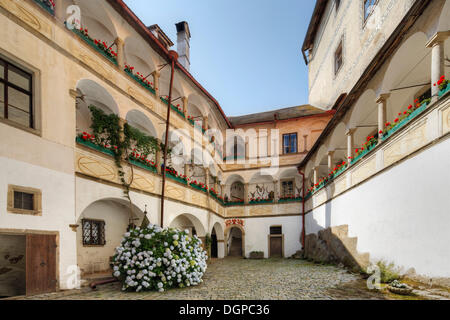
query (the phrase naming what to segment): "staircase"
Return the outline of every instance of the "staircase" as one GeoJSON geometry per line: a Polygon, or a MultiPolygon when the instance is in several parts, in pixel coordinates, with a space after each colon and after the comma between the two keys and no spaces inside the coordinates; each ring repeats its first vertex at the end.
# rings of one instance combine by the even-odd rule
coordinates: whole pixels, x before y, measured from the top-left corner
{"type": "Polygon", "coordinates": [[[348,225],[343,225],[341,226],[333,227],[320,231],[317,235],[313,234],[306,236],[305,252],[304,254],[305,258],[321,263],[326,263],[341,264],[353,270],[359,270],[367,268],[370,263],[370,257],[369,253],[359,253],[357,250],[357,245],[358,237],[348,237],[348,225]]]}

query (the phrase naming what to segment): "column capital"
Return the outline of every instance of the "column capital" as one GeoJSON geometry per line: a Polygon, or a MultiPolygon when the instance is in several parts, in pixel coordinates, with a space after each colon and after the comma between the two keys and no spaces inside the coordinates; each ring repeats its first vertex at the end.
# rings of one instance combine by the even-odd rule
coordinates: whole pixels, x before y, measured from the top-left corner
{"type": "Polygon", "coordinates": [[[335,150],[331,150],[333,151],[328,151],[327,154],[329,156],[333,156],[335,152],[335,150]]]}
{"type": "Polygon", "coordinates": [[[438,44],[442,44],[450,35],[450,30],[446,31],[438,32],[436,34],[432,36],[430,40],[427,42],[426,46],[427,48],[431,48],[438,44]]]}
{"type": "Polygon", "coordinates": [[[348,136],[352,135],[356,132],[357,128],[349,128],[351,129],[347,129],[346,134],[345,132],[346,136],[348,136]]]}
{"type": "Polygon", "coordinates": [[[120,45],[124,45],[124,40],[118,37],[114,40],[114,43],[119,46],[120,45]]]}
{"type": "Polygon", "coordinates": [[[385,102],[391,95],[390,93],[384,93],[380,94],[377,98],[375,102],[378,104],[385,102]]]}
{"type": "Polygon", "coordinates": [[[160,71],[156,70],[151,73],[153,75],[151,76],[158,77],[159,79],[160,75],[160,71]]]}

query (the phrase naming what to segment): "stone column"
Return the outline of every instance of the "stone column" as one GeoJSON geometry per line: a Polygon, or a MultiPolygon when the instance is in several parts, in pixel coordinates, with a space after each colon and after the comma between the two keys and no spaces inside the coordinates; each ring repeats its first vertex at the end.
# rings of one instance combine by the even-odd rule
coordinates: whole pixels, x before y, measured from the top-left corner
{"type": "Polygon", "coordinates": [[[273,182],[274,186],[274,201],[275,203],[278,202],[279,198],[279,194],[278,185],[279,181],[275,181],[273,182]]]}
{"type": "Polygon", "coordinates": [[[249,203],[249,185],[250,184],[246,183],[244,185],[244,203],[247,204],[249,203]]]}
{"type": "Polygon", "coordinates": [[[319,173],[318,171],[319,167],[314,167],[313,170],[314,178],[313,176],[314,180],[313,182],[314,184],[315,185],[318,183],[319,179],[318,175],[319,173]]]}
{"type": "Polygon", "coordinates": [[[162,163],[161,162],[162,151],[158,150],[156,153],[155,157],[157,158],[155,160],[157,171],[160,175],[162,173],[161,166],[162,163]]]}
{"type": "MultiPolygon", "coordinates": [[[[209,187],[210,187],[209,182],[210,173],[208,168],[203,169],[205,170],[205,185],[209,187]]],[[[208,195],[209,197],[209,193],[208,191],[208,195]]]]}
{"type": "Polygon", "coordinates": [[[156,97],[159,98],[160,96],[160,89],[159,87],[160,83],[159,78],[160,80],[160,72],[156,70],[152,73],[153,78],[154,88],[156,93],[156,97]]]}
{"type": "Polygon", "coordinates": [[[354,131],[355,133],[356,129],[350,129],[346,132],[347,140],[347,150],[348,164],[350,167],[351,163],[351,159],[349,158],[352,158],[354,153],[353,154],[354,142],[354,131]]]}
{"type": "Polygon", "coordinates": [[[182,100],[183,112],[186,116],[187,119],[188,103],[188,97],[182,97],[182,100]]]}
{"type": "Polygon", "coordinates": [[[220,194],[219,194],[223,199],[225,196],[225,185],[223,184],[219,185],[221,186],[220,194]]]}
{"type": "Polygon", "coordinates": [[[328,155],[328,169],[330,173],[334,168],[333,159],[333,158],[335,151],[329,151],[327,155],[328,155]]]}
{"type": "Polygon", "coordinates": [[[116,44],[117,48],[117,58],[118,66],[121,71],[123,71],[125,67],[125,59],[124,46],[124,42],[122,39],[118,38],[116,38],[114,42],[116,44]]]}
{"type": "Polygon", "coordinates": [[[188,179],[189,177],[189,165],[190,164],[186,163],[184,165],[184,176],[185,174],[188,179]]]}
{"type": "Polygon", "coordinates": [[[203,119],[203,127],[206,129],[204,130],[208,130],[208,116],[205,116],[203,119]]]}
{"type": "MultiPolygon", "coordinates": [[[[390,94],[386,93],[381,95],[377,98],[376,102],[378,105],[378,132],[382,132],[385,128],[386,121],[387,105],[387,100],[390,96],[390,94]]],[[[380,135],[379,139],[379,143],[381,143],[381,134],[378,135],[380,135]]]]}
{"type": "Polygon", "coordinates": [[[444,43],[450,34],[450,31],[443,32],[437,32],[425,46],[432,49],[431,74],[431,82],[432,98],[432,102],[437,101],[438,97],[439,87],[433,85],[439,80],[442,75],[444,75],[445,67],[444,43]]]}

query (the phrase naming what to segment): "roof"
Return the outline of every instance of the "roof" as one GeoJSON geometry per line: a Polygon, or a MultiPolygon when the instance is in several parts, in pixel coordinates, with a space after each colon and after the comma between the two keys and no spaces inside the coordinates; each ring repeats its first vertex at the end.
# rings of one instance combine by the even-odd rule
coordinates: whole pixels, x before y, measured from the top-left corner
{"type": "Polygon", "coordinates": [[[305,52],[312,47],[320,25],[320,23],[325,12],[326,7],[328,3],[328,0],[317,0],[310,22],[302,47],[302,51],[305,58],[306,65],[308,62],[305,56],[305,52]]]}
{"type": "MultiPolygon", "coordinates": [[[[146,39],[151,47],[159,54],[170,62],[172,58],[168,50],[164,46],[125,3],[123,0],[107,0],[110,5],[145,39],[146,39]]],[[[224,120],[229,127],[233,127],[232,126],[220,105],[214,97],[202,86],[200,84],[177,60],[175,63],[176,68],[180,69],[194,84],[198,88],[216,105],[224,120]]]]}
{"type": "Polygon", "coordinates": [[[157,24],[154,24],[150,26],[147,28],[151,31],[155,30],[158,35],[158,36],[162,37],[163,40],[167,43],[168,47],[172,47],[174,44],[171,40],[157,24]]]}
{"type": "Polygon", "coordinates": [[[326,114],[330,113],[330,112],[314,107],[310,105],[301,105],[303,106],[298,106],[270,111],[252,114],[240,116],[232,117],[228,117],[233,126],[238,126],[248,124],[262,123],[283,120],[293,119],[310,116],[321,114],[326,114]]]}

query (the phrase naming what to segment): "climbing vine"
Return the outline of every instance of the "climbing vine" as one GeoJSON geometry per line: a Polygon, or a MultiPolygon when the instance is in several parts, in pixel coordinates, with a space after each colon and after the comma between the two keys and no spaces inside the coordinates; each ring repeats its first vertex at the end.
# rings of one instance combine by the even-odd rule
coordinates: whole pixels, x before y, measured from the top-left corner
{"type": "Polygon", "coordinates": [[[95,143],[101,145],[110,145],[114,154],[115,162],[121,182],[124,188],[124,196],[128,199],[130,206],[130,218],[132,215],[132,201],[130,195],[130,188],[134,179],[134,170],[131,162],[132,158],[131,155],[135,156],[138,154],[140,158],[147,159],[149,156],[155,158],[158,151],[161,151],[165,146],[154,137],[149,136],[142,132],[138,129],[126,123],[122,127],[120,124],[120,118],[115,114],[107,114],[102,110],[92,105],[89,107],[92,123],[91,128],[93,132],[95,143]],[[130,180],[126,181],[125,176],[125,172],[122,165],[122,161],[126,161],[129,165],[131,169],[130,180]]]}

